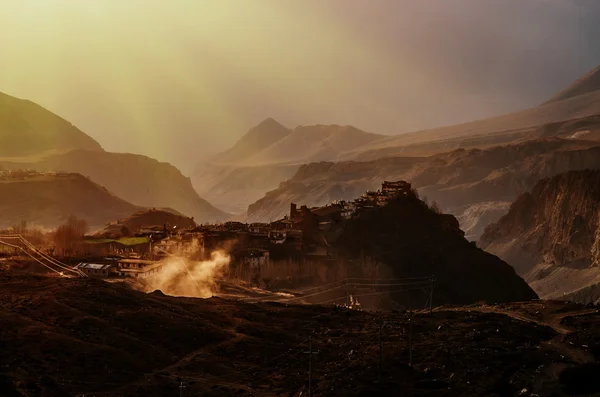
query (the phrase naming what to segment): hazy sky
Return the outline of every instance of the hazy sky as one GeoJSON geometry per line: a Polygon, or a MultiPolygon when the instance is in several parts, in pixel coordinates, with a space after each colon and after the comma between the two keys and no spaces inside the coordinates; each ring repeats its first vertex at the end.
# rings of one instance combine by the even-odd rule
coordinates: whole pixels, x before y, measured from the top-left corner
{"type": "Polygon", "coordinates": [[[245,130],[269,116],[287,125],[326,123],[351,124],[368,131],[390,134],[480,118],[537,104],[560,90],[580,74],[600,64],[600,0],[94,0],[4,0],[0,2],[0,91],[39,103],[66,118],[100,142],[106,150],[146,154],[187,168],[192,161],[231,145],[245,130]]]}

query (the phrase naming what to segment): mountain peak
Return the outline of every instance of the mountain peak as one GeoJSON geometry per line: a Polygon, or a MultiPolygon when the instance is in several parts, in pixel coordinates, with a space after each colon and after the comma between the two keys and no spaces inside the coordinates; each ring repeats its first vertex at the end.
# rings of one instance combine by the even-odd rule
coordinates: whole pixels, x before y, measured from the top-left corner
{"type": "Polygon", "coordinates": [[[547,103],[559,101],[600,90],[600,65],[594,69],[579,78],[567,88],[559,93],[548,101],[547,103]]]}
{"type": "Polygon", "coordinates": [[[236,142],[235,145],[226,151],[216,156],[214,163],[230,164],[241,163],[267,147],[289,135],[292,131],[272,118],[267,118],[257,125],[253,127],[236,142]]]}
{"type": "Polygon", "coordinates": [[[251,129],[250,131],[257,129],[272,128],[286,129],[287,131],[287,128],[280,123],[278,122],[274,119],[270,117],[269,117],[265,119],[260,123],[251,129]]]}

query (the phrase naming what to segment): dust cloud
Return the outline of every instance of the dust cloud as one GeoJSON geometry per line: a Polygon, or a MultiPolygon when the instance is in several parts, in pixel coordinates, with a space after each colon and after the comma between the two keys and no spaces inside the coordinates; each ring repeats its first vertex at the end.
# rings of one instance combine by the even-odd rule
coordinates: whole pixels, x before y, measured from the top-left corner
{"type": "Polygon", "coordinates": [[[161,272],[154,276],[143,280],[139,280],[135,287],[145,292],[152,292],[158,290],[167,295],[176,296],[207,298],[213,296],[216,289],[216,281],[223,273],[230,263],[230,257],[225,251],[216,251],[211,254],[211,259],[204,261],[195,261],[175,256],[167,258],[161,272]]]}

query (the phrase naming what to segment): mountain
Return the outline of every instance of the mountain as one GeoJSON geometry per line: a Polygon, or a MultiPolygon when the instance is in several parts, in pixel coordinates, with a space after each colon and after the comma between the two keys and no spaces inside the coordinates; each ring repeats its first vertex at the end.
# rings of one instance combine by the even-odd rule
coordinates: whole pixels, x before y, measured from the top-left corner
{"type": "MultiPolygon", "coordinates": [[[[496,146],[517,145],[533,140],[556,137],[600,142],[600,93],[597,89],[597,83],[600,73],[597,69],[576,83],[577,89],[568,89],[569,94],[560,95],[540,106],[501,116],[449,126],[391,136],[359,135],[357,144],[345,140],[344,136],[353,136],[353,132],[336,136],[335,132],[346,128],[353,131],[352,127],[326,126],[299,127],[292,132],[278,135],[269,146],[260,145],[260,150],[243,152],[236,167],[216,169],[212,166],[202,165],[192,177],[195,188],[213,202],[226,202],[231,204],[228,210],[238,213],[242,207],[252,205],[252,198],[258,200],[260,191],[269,192],[278,188],[279,183],[289,179],[297,166],[303,163],[326,161],[344,161],[367,162],[390,157],[427,157],[451,152],[458,149],[490,149],[496,146]],[[246,174],[261,187],[257,189],[240,182],[238,176],[246,174]],[[270,176],[262,179],[258,170],[248,168],[261,163],[265,168],[260,170],[270,176]],[[269,167],[277,168],[287,164],[287,169],[264,171],[269,167]]],[[[491,198],[491,202],[478,209],[473,209],[466,215],[456,212],[457,217],[472,225],[471,237],[476,238],[483,230],[484,225],[472,217],[486,207],[495,213],[493,220],[498,219],[502,212],[491,208],[495,199],[491,198]]],[[[317,201],[317,198],[309,198],[305,201],[317,201]]],[[[505,208],[508,202],[499,204],[505,208]]],[[[514,194],[508,201],[515,199],[514,194]]],[[[525,191],[520,189],[517,194],[525,191]]]]}
{"type": "Polygon", "coordinates": [[[138,206],[159,208],[164,207],[173,208],[195,218],[201,222],[214,221],[226,219],[229,215],[214,207],[195,192],[189,179],[184,177],[178,169],[167,163],[163,163],[142,155],[104,152],[98,143],[65,120],[34,103],[0,94],[0,167],[10,170],[30,169],[45,172],[55,171],[82,174],[99,184],[104,186],[112,193],[129,202],[138,206]]]}
{"type": "Polygon", "coordinates": [[[120,153],[94,152],[78,150],[60,155],[50,156],[30,166],[33,168],[47,170],[60,170],[70,172],[77,172],[87,176],[96,182],[107,187],[110,191],[128,201],[140,206],[161,208],[165,207],[174,209],[188,216],[192,216],[199,222],[219,221],[227,218],[228,214],[216,208],[198,195],[192,186],[190,179],[183,176],[177,168],[168,163],[160,162],[154,159],[140,155],[120,153]]]}
{"type": "Polygon", "coordinates": [[[366,144],[383,139],[385,136],[366,132],[351,126],[329,125],[316,125],[312,126],[299,126],[283,138],[275,142],[246,160],[246,164],[299,164],[309,162],[329,160],[335,160],[343,153],[360,147],[366,144]]]}
{"type": "Polygon", "coordinates": [[[600,169],[568,172],[542,180],[529,192],[523,194],[512,204],[508,213],[497,222],[487,227],[480,241],[480,246],[490,252],[499,256],[515,267],[518,273],[525,278],[540,296],[547,298],[558,298],[568,294],[573,294],[600,283],[600,169]]]}
{"type": "Polygon", "coordinates": [[[521,279],[509,265],[498,258],[483,251],[467,241],[459,227],[458,221],[451,215],[439,213],[433,210],[413,193],[408,193],[390,201],[386,206],[363,211],[358,218],[348,221],[340,235],[332,244],[341,258],[345,258],[350,263],[367,258],[390,269],[395,278],[410,278],[434,275],[436,280],[436,293],[435,304],[463,304],[484,301],[492,303],[529,300],[537,297],[533,290],[521,279]]]}
{"type": "Polygon", "coordinates": [[[198,164],[192,176],[193,187],[202,195],[212,202],[218,202],[226,210],[235,213],[244,213],[248,205],[259,199],[265,192],[276,188],[280,182],[291,177],[301,163],[314,161],[335,160],[345,151],[355,149],[367,143],[384,138],[384,136],[365,132],[350,126],[328,125],[300,126],[291,131],[272,119],[267,119],[244,135],[231,149],[216,156],[211,161],[198,164]]]}
{"type": "Polygon", "coordinates": [[[485,148],[497,145],[521,142],[539,137],[539,129],[543,126],[583,119],[600,115],[600,66],[578,80],[571,86],[540,106],[490,118],[460,124],[401,134],[364,145],[341,156],[341,160],[373,160],[379,158],[393,156],[423,156],[435,154],[459,148],[485,148]]]}
{"type": "Polygon", "coordinates": [[[18,157],[39,155],[50,152],[62,152],[75,149],[84,149],[98,151],[102,151],[101,145],[67,121],[31,101],[19,99],[0,92],[0,157],[18,157]]]}
{"type": "Polygon", "coordinates": [[[138,210],[138,207],[115,196],[102,187],[81,175],[72,173],[66,174],[43,174],[32,172],[18,172],[14,173],[0,172],[0,228],[7,228],[19,223],[24,220],[33,225],[38,225],[47,228],[53,228],[65,222],[70,214],[85,220],[93,228],[97,228],[114,219],[118,219],[138,210]]]}
{"type": "Polygon", "coordinates": [[[292,132],[292,131],[271,118],[267,118],[263,122],[252,128],[228,150],[219,154],[212,159],[211,163],[220,164],[235,164],[243,162],[247,159],[276,142],[284,138],[292,132]]]}
{"type": "Polygon", "coordinates": [[[249,221],[266,221],[279,218],[288,212],[290,202],[302,202],[312,206],[323,205],[334,200],[349,199],[368,189],[377,189],[381,180],[408,180],[418,189],[421,196],[436,202],[445,211],[457,216],[469,239],[476,240],[488,224],[497,220],[508,211],[509,204],[521,194],[532,188],[540,179],[568,171],[590,168],[600,168],[600,142],[558,138],[544,138],[511,145],[498,146],[487,149],[461,149],[428,157],[395,157],[363,162],[352,161],[335,163],[329,162],[314,163],[301,166],[293,177],[281,183],[278,188],[266,193],[264,197],[249,206],[247,216],[249,221]]]}
{"type": "Polygon", "coordinates": [[[184,177],[178,169],[167,163],[163,163],[148,157],[140,155],[79,150],[75,150],[67,153],[47,156],[35,162],[14,162],[0,161],[0,165],[7,169],[32,169],[45,172],[53,171],[81,173],[95,182],[105,187],[114,194],[136,205],[144,207],[167,208],[172,208],[183,213],[187,216],[192,216],[200,222],[216,221],[225,219],[229,216],[198,196],[189,179],[184,177]]]}

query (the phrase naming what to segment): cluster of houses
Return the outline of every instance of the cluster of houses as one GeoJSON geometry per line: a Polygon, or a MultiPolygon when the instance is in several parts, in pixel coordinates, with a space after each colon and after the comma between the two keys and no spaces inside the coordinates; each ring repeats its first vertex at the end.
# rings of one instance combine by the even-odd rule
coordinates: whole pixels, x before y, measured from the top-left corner
{"type": "Polygon", "coordinates": [[[0,170],[0,180],[7,181],[25,180],[31,178],[42,176],[48,176],[67,175],[63,173],[60,174],[55,172],[40,172],[35,170],[23,169],[17,170],[0,170]]]}
{"type": "Polygon", "coordinates": [[[386,181],[378,191],[368,191],[360,197],[352,201],[339,201],[320,207],[297,206],[293,202],[290,207],[290,213],[283,218],[271,223],[245,223],[232,221],[220,224],[203,225],[187,230],[173,230],[166,225],[142,228],[138,236],[147,237],[147,242],[134,249],[138,250],[104,265],[85,263],[79,264],[79,269],[94,277],[127,277],[144,278],[162,270],[161,260],[167,255],[177,255],[199,260],[206,259],[216,250],[225,250],[232,258],[232,266],[241,266],[258,271],[272,260],[313,257],[328,258],[332,256],[331,242],[347,220],[359,217],[363,211],[384,206],[391,200],[402,195],[408,195],[411,190],[410,183],[403,181],[392,182],[386,181]]]}

